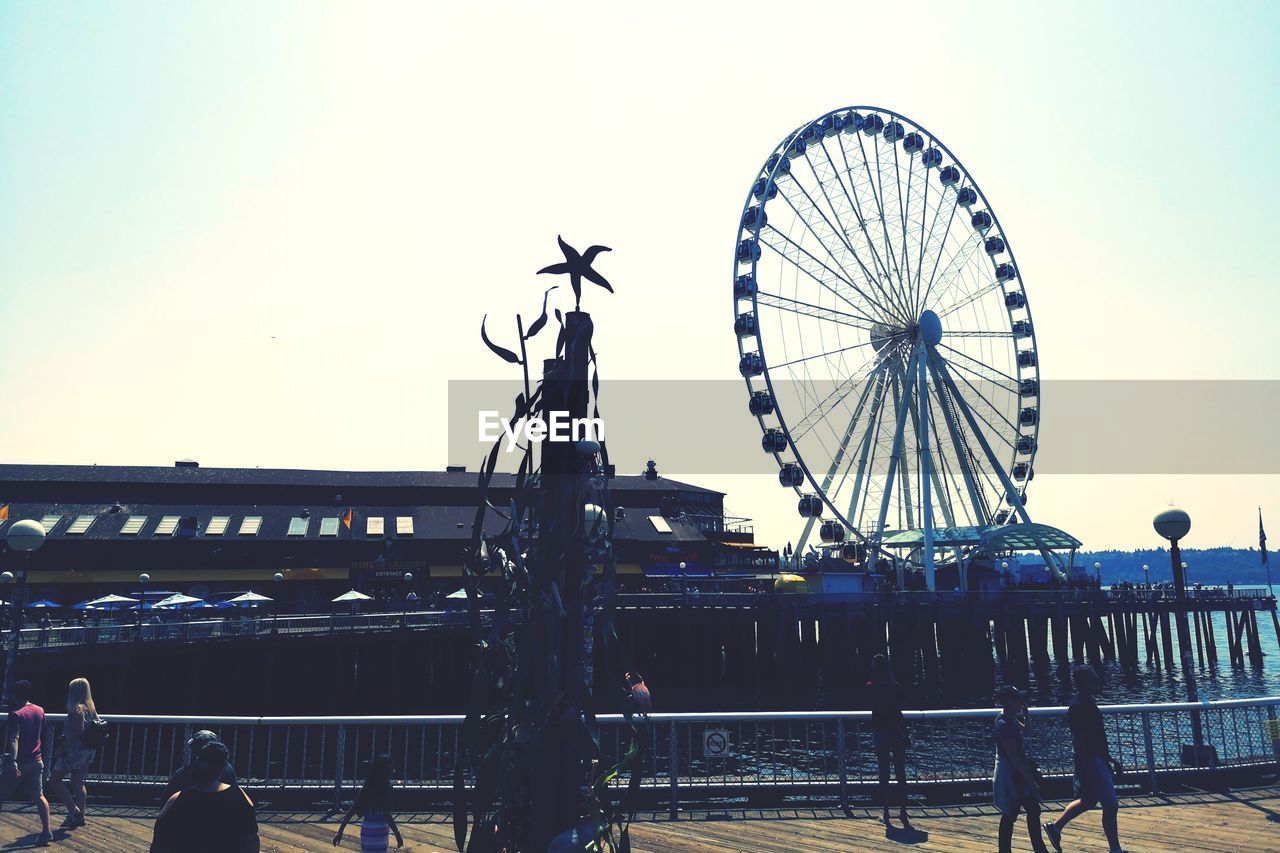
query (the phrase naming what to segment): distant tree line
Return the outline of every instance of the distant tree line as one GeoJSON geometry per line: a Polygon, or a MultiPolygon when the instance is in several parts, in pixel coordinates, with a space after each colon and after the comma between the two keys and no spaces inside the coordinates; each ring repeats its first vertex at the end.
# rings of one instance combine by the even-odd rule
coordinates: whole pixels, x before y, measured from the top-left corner
{"type": "MultiPolygon", "coordinates": [[[[1247,549],[1221,547],[1206,549],[1182,549],[1182,560],[1188,564],[1187,583],[1253,585],[1261,585],[1267,582],[1267,568],[1261,564],[1260,552],[1255,547],[1247,549]]],[[[1130,551],[1110,550],[1078,552],[1075,559],[1077,566],[1084,565],[1093,575],[1093,562],[1101,563],[1101,574],[1104,587],[1119,581],[1143,582],[1143,564],[1150,565],[1150,582],[1155,583],[1173,580],[1168,549],[1158,548],[1130,551]]],[[[1272,567],[1272,578],[1280,584],[1280,564],[1272,567]]]]}

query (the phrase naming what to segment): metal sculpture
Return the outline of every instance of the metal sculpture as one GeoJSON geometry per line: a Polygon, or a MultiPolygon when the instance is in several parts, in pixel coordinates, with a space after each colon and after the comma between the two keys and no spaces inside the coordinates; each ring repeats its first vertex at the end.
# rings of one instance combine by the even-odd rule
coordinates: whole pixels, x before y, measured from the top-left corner
{"type": "MultiPolygon", "coordinates": [[[[501,504],[489,499],[501,447],[497,441],[481,465],[479,503],[464,564],[474,655],[474,679],[455,777],[454,830],[459,851],[544,851],[557,839],[572,839],[576,847],[629,848],[630,796],[638,787],[648,728],[633,715],[639,708],[614,628],[615,565],[607,448],[603,440],[548,441],[523,446],[511,496],[501,504]],[[630,742],[621,756],[601,756],[594,722],[596,710],[621,711],[632,721],[630,742]],[[485,629],[480,618],[480,582],[494,588],[493,622],[485,629]],[[612,689],[593,697],[594,657],[603,659],[612,689]],[[630,774],[629,783],[618,803],[611,796],[618,779],[630,774]]],[[[573,312],[553,311],[560,326],[553,357],[544,360],[541,380],[531,377],[529,343],[546,324],[550,290],[544,294],[542,312],[527,328],[517,315],[518,353],[491,341],[482,323],[482,340],[497,356],[522,368],[524,390],[515,398],[513,420],[565,411],[572,418],[599,417],[599,386],[590,315],[579,310],[582,277],[611,291],[611,286],[590,264],[605,247],[595,246],[580,254],[562,239],[558,240],[566,260],[538,272],[570,275],[575,298],[573,312]]]]}

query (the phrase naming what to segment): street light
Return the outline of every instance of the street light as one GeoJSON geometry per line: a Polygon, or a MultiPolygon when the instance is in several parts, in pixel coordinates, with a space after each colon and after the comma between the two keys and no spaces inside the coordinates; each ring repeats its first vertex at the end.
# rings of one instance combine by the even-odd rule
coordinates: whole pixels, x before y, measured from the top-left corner
{"type": "MultiPolygon", "coordinates": [[[[17,584],[11,597],[12,616],[10,640],[6,652],[3,692],[0,696],[4,711],[10,710],[12,703],[11,692],[20,644],[20,631],[25,592],[28,580],[30,555],[44,544],[46,532],[42,524],[33,520],[21,520],[11,526],[5,538],[11,550],[23,555],[22,570],[17,576],[17,584]]],[[[14,573],[5,570],[0,578],[7,587],[15,581],[14,573]]]]}
{"type": "Polygon", "coordinates": [[[280,585],[284,580],[284,574],[278,571],[273,574],[273,581],[276,587],[274,591],[275,592],[272,611],[273,618],[272,631],[274,634],[277,630],[276,621],[278,617],[278,611],[280,604],[280,585]]]}
{"type": "Polygon", "coordinates": [[[1150,589],[1149,570],[1149,564],[1143,564],[1142,569],[1144,573],[1144,581],[1146,586],[1150,589]]]}
{"type": "MultiPolygon", "coordinates": [[[[1190,632],[1186,609],[1185,563],[1180,560],[1179,540],[1188,534],[1192,523],[1188,513],[1178,508],[1169,508],[1156,515],[1152,522],[1155,531],[1170,542],[1170,554],[1174,585],[1175,611],[1178,639],[1181,655],[1181,664],[1189,700],[1193,702],[1198,701],[1192,660],[1190,632]]],[[[1192,712],[1193,737],[1197,753],[1196,763],[1199,764],[1199,752],[1204,740],[1199,712],[1192,712]]]]}
{"type": "Polygon", "coordinates": [[[1101,570],[1102,564],[1099,562],[1095,562],[1093,567],[1094,567],[1099,586],[1101,589],[1101,570]]]}

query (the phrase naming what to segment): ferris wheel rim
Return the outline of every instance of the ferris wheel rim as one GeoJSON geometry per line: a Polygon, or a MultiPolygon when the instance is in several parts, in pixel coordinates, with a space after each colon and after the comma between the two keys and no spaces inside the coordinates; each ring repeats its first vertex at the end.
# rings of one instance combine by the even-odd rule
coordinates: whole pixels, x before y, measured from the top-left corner
{"type": "MultiPolygon", "coordinates": [[[[1022,455],[1028,468],[1032,468],[1038,449],[1043,403],[1037,334],[1021,269],[1006,231],[979,182],[945,143],[920,123],[897,111],[874,105],[865,104],[846,106],[827,111],[793,129],[774,147],[748,188],[737,228],[731,278],[736,279],[746,271],[756,283],[750,294],[751,314],[759,320],[760,312],[758,272],[761,258],[759,230],[746,227],[745,220],[757,197],[755,187],[761,179],[765,180],[764,197],[758,199],[761,211],[772,197],[769,193],[776,188],[782,165],[797,138],[811,127],[821,132],[822,122],[840,116],[872,114],[905,124],[928,138],[930,147],[938,148],[961,173],[964,186],[971,187],[991,219],[991,228],[1002,240],[1014,276],[998,290],[1003,295],[1021,293],[1022,303],[1019,310],[1006,306],[1010,326],[1014,310],[1024,311],[1029,330],[1023,341],[1029,345],[1022,350],[1015,339],[1012,346],[1013,353],[1032,352],[1034,360],[1029,368],[1015,358],[1016,377],[1019,382],[1031,372],[1036,382],[1035,394],[1029,398],[1037,413],[1037,418],[1026,434],[1016,427],[1016,436],[1030,435],[1031,452],[1022,454],[1016,446],[1011,447],[1000,474],[1011,477],[1022,455]],[[737,250],[746,240],[755,248],[755,255],[746,267],[737,257],[737,250]]],[[[865,543],[870,540],[820,483],[794,439],[776,391],[763,336],[758,324],[753,334],[736,336],[740,362],[753,352],[759,356],[763,369],[755,376],[742,374],[750,395],[757,390],[752,378],[760,378],[774,405],[773,411],[755,415],[763,434],[769,430],[765,417],[772,417],[787,440],[784,449],[769,451],[780,468],[793,461],[803,474],[802,484],[788,486],[801,498],[807,493],[816,495],[848,531],[865,543]],[[755,343],[754,352],[746,346],[753,338],[755,343]],[[783,453],[792,458],[784,462],[783,453]]],[[[1016,489],[1019,503],[1014,504],[1012,494],[1003,495],[999,507],[1012,506],[1001,522],[994,511],[988,523],[1013,523],[1018,509],[1023,508],[1029,480],[1016,489]]],[[[731,299],[735,319],[744,300],[735,292],[731,299]]],[[[878,364],[866,378],[881,368],[878,364]]],[[[862,133],[859,127],[852,134],[862,133]]]]}

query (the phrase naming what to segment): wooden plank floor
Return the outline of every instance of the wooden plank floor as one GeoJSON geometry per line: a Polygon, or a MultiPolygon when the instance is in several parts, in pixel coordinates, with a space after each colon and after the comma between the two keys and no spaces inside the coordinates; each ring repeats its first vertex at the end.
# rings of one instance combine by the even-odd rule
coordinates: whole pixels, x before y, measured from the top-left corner
{"type": "MultiPolygon", "coordinates": [[[[915,833],[893,832],[888,837],[873,813],[857,809],[848,816],[832,810],[764,810],[694,813],[669,822],[664,814],[643,815],[634,827],[633,844],[636,851],[749,851],[763,853],[810,853],[814,851],[958,851],[994,851],[998,817],[990,807],[925,807],[914,812],[915,833]]],[[[1120,818],[1122,842],[1133,853],[1168,851],[1280,851],[1280,788],[1262,788],[1230,793],[1198,793],[1125,798],[1120,818]]],[[[90,825],[70,832],[56,831],[53,848],[100,853],[147,850],[154,811],[150,809],[90,806],[90,825]]],[[[329,851],[336,824],[309,813],[265,812],[259,816],[263,851],[329,851]]],[[[437,814],[404,815],[400,821],[408,851],[453,851],[452,827],[446,818],[437,814]]],[[[39,821],[29,806],[0,814],[0,850],[30,847],[39,821]]],[[[1064,847],[1072,853],[1103,853],[1107,849],[1096,810],[1075,821],[1065,833],[1064,847]]],[[[359,849],[357,827],[348,836],[342,849],[359,849]]],[[[1030,850],[1024,834],[1015,838],[1015,850],[1030,850]]],[[[1062,804],[1051,804],[1046,814],[1054,815],[1062,804]]],[[[55,806],[55,823],[61,820],[62,809],[55,806]]]]}

